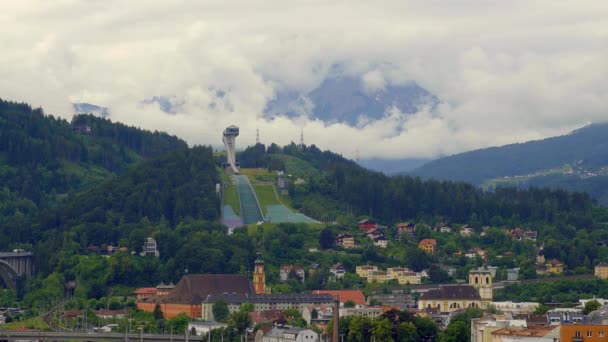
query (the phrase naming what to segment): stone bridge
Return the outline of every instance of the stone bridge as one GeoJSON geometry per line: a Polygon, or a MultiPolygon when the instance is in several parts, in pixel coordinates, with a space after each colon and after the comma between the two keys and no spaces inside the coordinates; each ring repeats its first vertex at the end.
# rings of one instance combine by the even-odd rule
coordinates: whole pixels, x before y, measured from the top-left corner
{"type": "Polygon", "coordinates": [[[7,288],[15,288],[17,278],[21,276],[31,276],[33,273],[33,253],[22,251],[17,251],[11,252],[0,252],[0,277],[7,288]]]}

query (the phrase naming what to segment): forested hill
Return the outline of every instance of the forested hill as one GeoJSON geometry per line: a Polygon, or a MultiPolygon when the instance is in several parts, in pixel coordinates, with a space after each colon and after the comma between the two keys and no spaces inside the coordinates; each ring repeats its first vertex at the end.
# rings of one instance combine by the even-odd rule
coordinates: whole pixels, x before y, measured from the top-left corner
{"type": "Polygon", "coordinates": [[[608,124],[592,124],[566,135],[541,140],[484,149],[458,154],[433,161],[411,172],[412,175],[428,178],[463,181],[489,188],[505,185],[514,185],[522,187],[535,186],[544,186],[566,189],[572,191],[585,191],[604,204],[608,204],[608,124]]]}
{"type": "Polygon", "coordinates": [[[44,114],[42,109],[34,109],[26,104],[0,100],[0,185],[0,221],[6,222],[16,217],[34,215],[40,209],[47,208],[64,198],[69,193],[75,193],[90,188],[108,179],[124,173],[144,158],[156,157],[173,150],[187,148],[186,143],[182,140],[164,133],[150,132],[89,115],[75,116],[72,122],[44,114]]]}
{"type": "Polygon", "coordinates": [[[458,223],[474,223],[480,225],[504,223],[520,224],[525,223],[544,223],[556,225],[571,225],[581,228],[592,227],[593,202],[588,195],[557,190],[501,188],[493,192],[485,192],[470,184],[459,182],[427,180],[408,176],[389,176],[364,169],[355,163],[329,151],[321,151],[313,145],[301,147],[292,144],[281,148],[273,144],[266,149],[262,144],[245,149],[238,157],[244,165],[286,170],[290,174],[304,181],[290,183],[293,205],[305,213],[314,217],[328,216],[337,217],[348,215],[368,215],[384,222],[397,222],[401,220],[411,220],[444,221],[458,223]]]}

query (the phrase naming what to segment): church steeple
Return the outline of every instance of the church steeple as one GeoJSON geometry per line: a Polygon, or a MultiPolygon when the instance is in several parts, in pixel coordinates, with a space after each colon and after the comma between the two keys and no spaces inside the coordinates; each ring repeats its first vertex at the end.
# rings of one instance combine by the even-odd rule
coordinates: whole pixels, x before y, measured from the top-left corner
{"type": "Polygon", "coordinates": [[[254,263],[253,283],[255,294],[268,294],[268,290],[266,286],[266,279],[264,266],[264,262],[261,255],[261,252],[257,252],[257,257],[254,263]]]}

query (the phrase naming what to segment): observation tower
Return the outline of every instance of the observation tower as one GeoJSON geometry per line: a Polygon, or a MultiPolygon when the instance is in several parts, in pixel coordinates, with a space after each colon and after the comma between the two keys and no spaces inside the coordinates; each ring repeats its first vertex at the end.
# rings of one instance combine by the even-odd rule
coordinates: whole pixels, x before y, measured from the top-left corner
{"type": "Polygon", "coordinates": [[[226,151],[226,155],[227,161],[234,173],[237,174],[239,173],[236,164],[235,138],[239,135],[239,129],[236,125],[231,125],[224,130],[223,135],[223,142],[225,146],[226,151]]]}

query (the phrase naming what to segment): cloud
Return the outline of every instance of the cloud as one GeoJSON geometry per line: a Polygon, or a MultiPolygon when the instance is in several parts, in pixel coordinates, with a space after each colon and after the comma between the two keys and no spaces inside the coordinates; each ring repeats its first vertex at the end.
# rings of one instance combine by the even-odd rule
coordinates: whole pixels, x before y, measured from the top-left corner
{"type": "MultiPolygon", "coordinates": [[[[432,157],[483,147],[545,137],[566,132],[589,122],[606,121],[608,104],[608,23],[608,5],[598,1],[556,2],[546,0],[497,2],[469,0],[455,2],[386,0],[378,2],[348,0],[324,1],[196,1],[156,2],[139,0],[95,2],[80,0],[43,1],[25,0],[1,5],[0,24],[7,29],[0,31],[0,97],[44,107],[47,112],[70,118],[72,102],[88,102],[111,108],[113,119],[149,129],[169,131],[186,139],[191,144],[221,144],[221,132],[227,125],[236,124],[242,128],[237,145],[253,144],[257,127],[264,143],[297,141],[303,128],[306,142],[353,157],[358,149],[362,157],[432,157]],[[414,80],[444,101],[432,114],[427,108],[412,116],[390,109],[384,119],[350,127],[343,124],[327,124],[301,116],[292,120],[283,117],[264,119],[263,108],[280,90],[308,91],[316,87],[337,63],[345,74],[360,76],[363,88],[369,91],[414,80]],[[156,105],[142,105],[142,101],[155,96],[170,96],[181,105],[178,112],[169,116],[156,105]]],[[[303,113],[311,111],[310,104],[304,101],[303,113]]]]}

